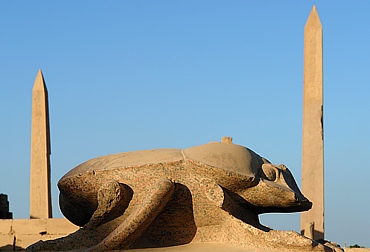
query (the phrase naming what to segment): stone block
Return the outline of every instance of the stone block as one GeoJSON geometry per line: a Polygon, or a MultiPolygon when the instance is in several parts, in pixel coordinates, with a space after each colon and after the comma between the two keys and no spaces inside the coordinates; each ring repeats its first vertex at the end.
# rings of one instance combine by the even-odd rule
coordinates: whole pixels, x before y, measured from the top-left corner
{"type": "Polygon", "coordinates": [[[11,246],[12,247],[13,245],[14,237],[15,236],[11,235],[0,234],[0,252],[2,248],[5,247],[11,246]]]}
{"type": "Polygon", "coordinates": [[[39,234],[15,234],[15,245],[18,247],[24,248],[24,249],[31,244],[32,244],[40,240],[42,240],[42,236],[39,234]]]}
{"type": "Polygon", "coordinates": [[[13,220],[11,219],[7,219],[5,220],[0,220],[0,235],[4,234],[5,235],[9,234],[11,232],[13,220]]]}
{"type": "Polygon", "coordinates": [[[79,227],[75,225],[66,219],[64,218],[57,218],[53,219],[48,219],[46,223],[46,228],[47,234],[52,235],[60,235],[64,236],[75,231],[79,229],[79,227]]]}
{"type": "Polygon", "coordinates": [[[35,235],[36,234],[40,235],[40,233],[46,232],[46,226],[47,220],[45,219],[15,219],[17,220],[13,220],[13,223],[12,228],[17,235],[22,234],[28,235],[29,234],[35,235]]]}

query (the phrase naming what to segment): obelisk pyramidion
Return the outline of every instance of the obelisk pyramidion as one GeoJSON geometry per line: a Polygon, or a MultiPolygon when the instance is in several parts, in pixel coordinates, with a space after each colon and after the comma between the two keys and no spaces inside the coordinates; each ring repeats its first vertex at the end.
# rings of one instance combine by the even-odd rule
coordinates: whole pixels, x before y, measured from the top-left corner
{"type": "Polygon", "coordinates": [[[302,156],[302,192],[313,204],[312,209],[301,214],[301,233],[306,236],[315,240],[324,238],[324,149],[323,120],[323,94],[322,39],[322,26],[315,6],[313,6],[304,29],[304,73],[303,104],[302,156]]]}
{"type": "Polygon", "coordinates": [[[30,218],[42,219],[51,218],[52,216],[51,202],[50,185],[50,136],[49,125],[48,102],[48,93],[41,70],[39,70],[35,80],[32,92],[32,119],[31,142],[31,154],[30,177],[30,218]]]}

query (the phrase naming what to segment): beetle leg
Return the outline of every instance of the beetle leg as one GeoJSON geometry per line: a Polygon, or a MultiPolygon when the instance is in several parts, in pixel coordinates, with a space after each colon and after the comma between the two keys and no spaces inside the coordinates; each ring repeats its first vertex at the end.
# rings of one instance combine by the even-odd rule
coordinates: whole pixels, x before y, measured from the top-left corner
{"type": "Polygon", "coordinates": [[[175,187],[174,183],[171,181],[166,179],[160,181],[155,188],[152,188],[151,192],[130,216],[122,223],[111,233],[97,245],[88,249],[87,251],[110,251],[116,249],[127,249],[140,236],[163,209],[174,193],[175,187]]]}
{"type": "Polygon", "coordinates": [[[260,224],[259,220],[258,215],[252,211],[242,206],[235,200],[229,194],[227,190],[218,185],[215,181],[206,178],[201,180],[201,185],[207,198],[212,202],[223,210],[227,212],[238,219],[239,219],[248,224],[263,230],[268,232],[270,229],[260,224]]]}
{"type": "Polygon", "coordinates": [[[113,213],[118,210],[125,210],[128,204],[127,200],[123,200],[128,197],[132,193],[130,193],[125,189],[124,185],[116,181],[113,181],[103,185],[98,191],[97,197],[98,205],[97,209],[95,211],[89,221],[83,228],[93,228],[99,226],[105,220],[108,215],[113,213]]]}
{"type": "Polygon", "coordinates": [[[207,198],[216,205],[221,208],[224,202],[225,195],[223,189],[214,181],[210,179],[204,178],[201,181],[201,187],[202,187],[207,198]]]}

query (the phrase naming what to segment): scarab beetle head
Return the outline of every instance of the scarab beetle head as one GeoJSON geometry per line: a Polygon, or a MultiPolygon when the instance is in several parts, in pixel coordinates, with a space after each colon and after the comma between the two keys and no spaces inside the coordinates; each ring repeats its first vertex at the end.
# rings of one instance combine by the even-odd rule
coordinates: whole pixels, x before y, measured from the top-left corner
{"type": "Polygon", "coordinates": [[[245,147],[227,142],[217,143],[214,142],[207,144],[186,149],[183,152],[188,161],[191,162],[197,166],[197,172],[203,176],[213,179],[241,204],[243,204],[259,213],[274,212],[292,212],[307,211],[312,207],[312,203],[301,193],[289,169],[283,165],[276,166],[272,164],[266,159],[260,156],[253,151],[245,147]]]}

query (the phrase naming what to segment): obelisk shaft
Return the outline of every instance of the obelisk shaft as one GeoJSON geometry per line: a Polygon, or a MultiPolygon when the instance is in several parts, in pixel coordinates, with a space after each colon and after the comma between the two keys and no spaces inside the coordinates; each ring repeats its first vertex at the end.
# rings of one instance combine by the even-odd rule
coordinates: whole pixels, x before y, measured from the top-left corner
{"type": "Polygon", "coordinates": [[[316,240],[324,238],[324,153],[323,130],[323,94],[322,39],[322,26],[315,6],[313,6],[310,14],[304,29],[304,80],[303,103],[303,124],[302,147],[302,191],[305,196],[314,203],[312,209],[301,214],[301,232],[306,236],[316,240]]]}
{"type": "Polygon", "coordinates": [[[31,155],[30,178],[30,218],[44,219],[53,217],[52,216],[50,186],[50,138],[49,125],[48,102],[48,93],[41,70],[39,70],[35,80],[32,92],[32,119],[31,142],[31,155]]]}

